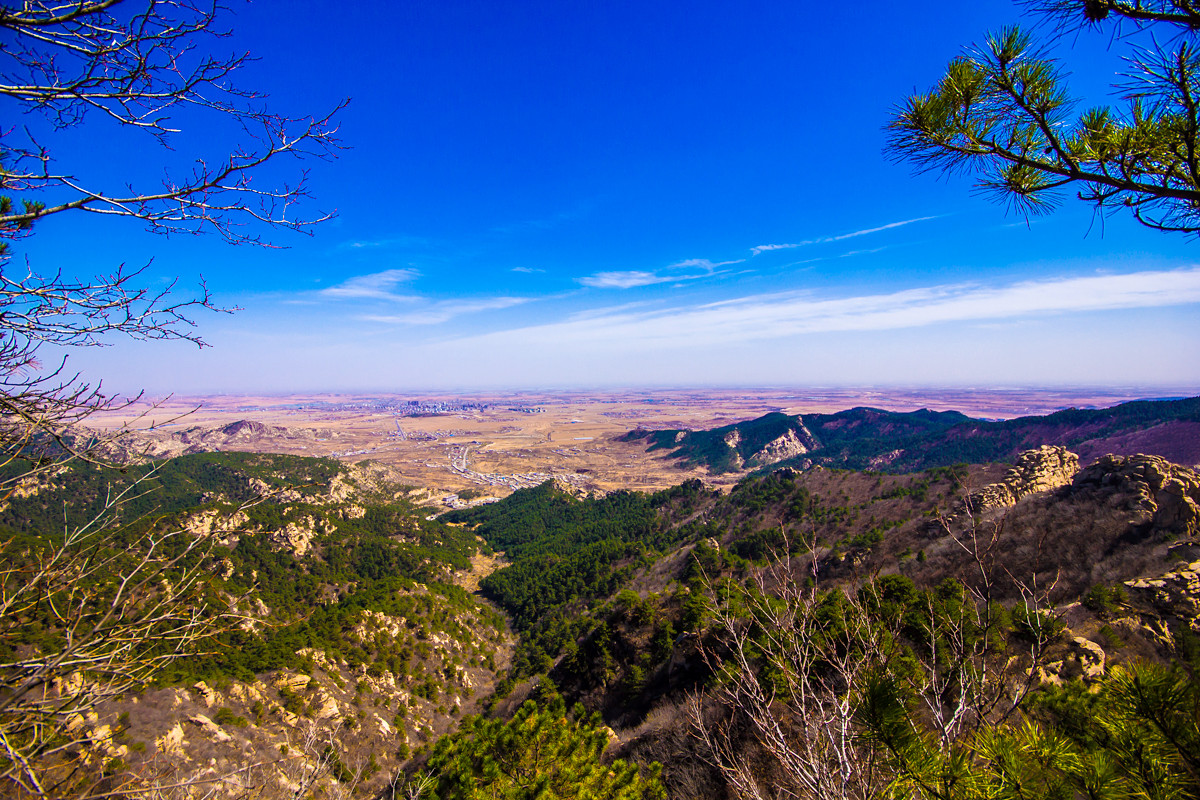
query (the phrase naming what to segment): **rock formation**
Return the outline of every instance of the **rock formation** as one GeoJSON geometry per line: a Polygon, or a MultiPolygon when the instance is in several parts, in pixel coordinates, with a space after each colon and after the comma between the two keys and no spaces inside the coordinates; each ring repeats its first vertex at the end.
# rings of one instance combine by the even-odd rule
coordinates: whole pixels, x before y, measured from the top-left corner
{"type": "Polygon", "coordinates": [[[971,494],[969,500],[970,507],[975,510],[1013,506],[1022,498],[1035,493],[1052,490],[1070,484],[1078,471],[1079,457],[1062,447],[1045,445],[1037,449],[1024,452],[1019,455],[1014,466],[999,481],[971,494]]]}
{"type": "MultiPolygon", "coordinates": [[[[281,548],[289,550],[298,558],[309,552],[312,539],[318,535],[317,521],[311,516],[305,516],[297,521],[289,522],[279,529],[270,533],[271,541],[281,548]]],[[[321,526],[323,530],[326,526],[321,526]]]]}
{"type": "Polygon", "coordinates": [[[1056,646],[1048,653],[1046,662],[1037,669],[1038,681],[1057,685],[1076,679],[1091,681],[1103,677],[1106,667],[1106,654],[1099,644],[1083,637],[1073,636],[1064,646],[1056,646]]]}
{"type": "Polygon", "coordinates": [[[742,469],[745,463],[743,458],[738,449],[742,441],[740,431],[735,428],[726,434],[723,440],[725,444],[731,451],[731,465],[733,469],[738,470],[742,469]]]}
{"type": "Polygon", "coordinates": [[[1196,632],[1200,632],[1200,560],[1189,564],[1183,564],[1157,577],[1136,579],[1125,583],[1134,604],[1146,607],[1158,616],[1176,620],[1196,632]]]}
{"type": "Polygon", "coordinates": [[[768,443],[749,459],[749,465],[754,467],[767,466],[808,452],[809,448],[801,439],[794,430],[788,430],[782,435],[768,443]]]}
{"type": "Polygon", "coordinates": [[[1160,457],[1144,455],[1122,456],[1106,455],[1079,473],[1076,483],[1082,486],[1089,485],[1111,487],[1132,493],[1139,508],[1154,527],[1180,537],[1194,537],[1200,534],[1200,477],[1194,470],[1171,463],[1160,457]]]}

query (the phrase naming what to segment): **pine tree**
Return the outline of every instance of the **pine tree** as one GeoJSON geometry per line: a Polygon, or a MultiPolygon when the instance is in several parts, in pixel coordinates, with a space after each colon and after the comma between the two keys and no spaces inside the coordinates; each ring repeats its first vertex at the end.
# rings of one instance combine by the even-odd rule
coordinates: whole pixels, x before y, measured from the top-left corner
{"type": "Polygon", "coordinates": [[[1026,215],[1049,212],[1060,202],[1063,187],[1074,187],[1079,198],[1103,211],[1126,208],[1144,225],[1164,231],[1200,233],[1200,50],[1195,39],[1200,28],[1200,10],[1189,0],[1035,0],[1026,4],[1051,22],[1052,30],[1106,28],[1115,42],[1128,47],[1128,70],[1121,85],[1113,86],[1121,105],[1092,107],[1078,115],[1061,66],[1030,33],[1013,26],[989,37],[984,44],[951,61],[944,76],[932,90],[905,99],[889,124],[887,151],[899,161],[911,162],[920,170],[973,173],[978,176],[977,188],[1026,215]]]}
{"type": "Polygon", "coordinates": [[[451,800],[661,800],[666,797],[658,776],[661,769],[656,763],[644,777],[636,766],[620,760],[605,764],[601,757],[609,741],[598,715],[585,716],[579,707],[568,715],[563,699],[555,694],[541,708],[533,701],[527,701],[509,722],[468,717],[456,733],[439,740],[428,763],[429,779],[425,791],[415,796],[451,800]]]}

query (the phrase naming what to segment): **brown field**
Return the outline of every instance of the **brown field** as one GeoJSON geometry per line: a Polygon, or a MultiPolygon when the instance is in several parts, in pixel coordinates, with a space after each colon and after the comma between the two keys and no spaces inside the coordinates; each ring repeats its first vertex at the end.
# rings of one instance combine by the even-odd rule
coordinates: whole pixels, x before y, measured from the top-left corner
{"type": "Polygon", "coordinates": [[[141,402],[122,411],[94,416],[92,426],[110,428],[130,423],[160,441],[191,427],[217,428],[243,419],[287,428],[292,435],[237,436],[208,448],[332,457],[351,462],[371,460],[387,465],[402,482],[430,490],[436,496],[473,488],[483,496],[503,496],[519,486],[535,485],[552,476],[583,490],[657,490],[697,476],[714,486],[730,486],[739,476],[709,476],[702,470],[682,470],[657,453],[647,454],[643,445],[619,443],[615,438],[634,428],[712,428],[779,410],[790,414],[825,413],[865,405],[900,411],[920,409],[957,410],[975,417],[1002,418],[1045,413],[1068,406],[1110,406],[1142,395],[1109,391],[981,390],[837,390],[791,389],[689,390],[684,389],[460,395],[402,394],[175,397],[141,402]],[[429,416],[396,416],[394,404],[412,400],[428,403],[487,404],[487,408],[458,409],[429,416]],[[524,413],[518,409],[543,409],[538,413],[524,413]]]}

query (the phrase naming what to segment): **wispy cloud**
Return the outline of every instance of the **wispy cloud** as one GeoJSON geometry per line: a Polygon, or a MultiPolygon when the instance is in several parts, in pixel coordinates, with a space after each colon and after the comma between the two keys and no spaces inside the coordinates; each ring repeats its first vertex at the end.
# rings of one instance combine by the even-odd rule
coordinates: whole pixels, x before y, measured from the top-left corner
{"type": "Polygon", "coordinates": [[[521,266],[511,268],[512,272],[522,273],[526,274],[545,273],[545,269],[521,266]]]}
{"type": "Polygon", "coordinates": [[[839,255],[838,258],[848,258],[863,255],[867,255],[872,254],[890,249],[888,246],[874,248],[853,250],[848,251],[839,255]]]}
{"type": "Polygon", "coordinates": [[[817,244],[823,244],[835,242],[880,232],[919,222],[939,218],[936,216],[926,216],[896,222],[842,234],[817,238],[793,243],[775,244],[770,244],[755,246],[749,249],[753,256],[777,250],[792,249],[817,244]]]}
{"type": "Polygon", "coordinates": [[[340,243],[339,247],[347,248],[352,250],[375,249],[393,247],[422,247],[429,244],[429,240],[423,237],[402,235],[377,239],[361,240],[351,240],[340,243]]]}
{"type": "Polygon", "coordinates": [[[665,283],[676,283],[704,278],[717,274],[720,267],[745,262],[741,259],[714,262],[709,259],[691,258],[670,264],[661,271],[632,270],[628,271],[604,271],[577,279],[580,284],[588,287],[625,289],[665,283]]]}
{"type": "Polygon", "coordinates": [[[686,269],[699,268],[710,272],[722,266],[730,265],[744,262],[746,259],[737,259],[717,262],[713,262],[708,259],[703,259],[691,258],[669,265],[668,269],[686,269]]]}
{"type": "Polygon", "coordinates": [[[414,295],[401,295],[395,291],[397,287],[411,282],[421,275],[418,270],[409,268],[383,270],[379,272],[350,278],[341,284],[321,290],[320,295],[343,299],[379,299],[395,301],[409,301],[417,299],[414,295]]]}
{"type": "Polygon", "coordinates": [[[384,315],[367,315],[361,318],[368,321],[390,324],[397,324],[418,326],[440,324],[460,316],[484,311],[504,309],[530,302],[533,298],[517,297],[495,297],[463,300],[450,300],[435,302],[424,308],[405,313],[384,315]]]}
{"type": "Polygon", "coordinates": [[[914,328],[942,323],[992,321],[1090,311],[1173,306],[1200,302],[1200,268],[1031,281],[996,287],[963,284],[922,287],[890,293],[825,299],[806,292],[750,296],[702,305],[637,312],[631,310],[482,335],[476,339],[511,347],[530,346],[537,342],[604,350],[625,348],[692,347],[782,338],[805,334],[914,328]]]}
{"type": "Polygon", "coordinates": [[[665,277],[654,272],[644,271],[604,271],[580,278],[578,282],[585,286],[596,288],[612,288],[625,289],[656,284],[676,280],[673,276],[665,277]]]}

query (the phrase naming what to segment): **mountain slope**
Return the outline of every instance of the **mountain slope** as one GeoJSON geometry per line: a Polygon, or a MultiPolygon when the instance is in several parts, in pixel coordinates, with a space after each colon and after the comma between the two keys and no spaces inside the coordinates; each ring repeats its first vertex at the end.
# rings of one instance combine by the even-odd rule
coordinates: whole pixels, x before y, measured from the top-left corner
{"type": "MultiPolygon", "coordinates": [[[[782,469],[744,479],[726,496],[693,481],[646,498],[658,525],[613,526],[611,538],[641,546],[598,584],[567,581],[581,591],[564,599],[539,563],[544,545],[551,566],[565,562],[575,550],[565,544],[603,515],[599,500],[572,500],[549,484],[509,498],[462,521],[493,542],[531,530],[529,510],[539,508],[538,532],[522,537],[512,565],[493,575],[501,604],[540,595],[547,603],[540,617],[523,626],[524,648],[540,657],[516,660],[517,679],[548,671],[540,689],[506,680],[513,696],[496,704],[500,711],[517,708],[527,696],[556,691],[600,713],[614,730],[617,754],[643,763],[661,762],[670,797],[719,796],[726,786],[695,741],[696,713],[710,713],[717,728],[738,718],[715,703],[698,712],[690,699],[705,692],[728,652],[727,625],[714,622],[713,613],[742,613],[729,596],[746,587],[771,594],[781,581],[814,593],[831,613],[846,606],[838,597],[862,598],[875,590],[919,644],[921,613],[967,592],[997,618],[988,626],[987,655],[1040,685],[1024,708],[1043,724],[1058,724],[1062,714],[1079,713],[1057,703],[1083,703],[1109,668],[1142,660],[1170,661],[1200,621],[1200,550],[1193,538],[1200,529],[1200,475],[1152,456],[1108,457],[1080,470],[1077,457],[1059,448],[1046,447],[1021,455],[1017,467],[942,468],[901,475],[847,471],[782,469]],[[1031,614],[1030,602],[1045,610],[1031,614]]],[[[743,740],[729,739],[730,754],[756,752],[743,740]]]]}
{"type": "MultiPolygon", "coordinates": [[[[312,780],[324,791],[337,783],[378,791],[411,754],[431,743],[490,694],[513,646],[504,616],[459,586],[487,546],[463,530],[427,518],[383,472],[328,460],[265,454],[205,453],[117,470],[79,462],[21,485],[0,507],[0,550],[7,558],[0,579],[13,614],[0,615],[0,696],[28,676],[38,653],[62,653],[72,640],[92,635],[90,625],[123,577],[132,577],[121,614],[132,617],[164,600],[162,622],[149,621],[126,643],[104,641],[112,622],[94,635],[101,655],[112,652],[119,670],[133,665],[135,680],[119,692],[106,692],[102,671],[55,678],[81,681],[79,722],[71,722],[69,758],[111,780],[132,781],[167,770],[180,780],[228,779],[263,788],[264,796],[288,796],[312,780]],[[55,584],[38,577],[57,562],[70,567],[55,584]],[[35,586],[28,603],[11,604],[25,585],[35,586]],[[171,655],[175,642],[185,657],[171,655]]],[[[6,706],[1,723],[22,724],[18,712],[6,706]]]]}
{"type": "Polygon", "coordinates": [[[983,463],[1011,460],[1017,453],[1046,444],[1066,446],[1081,451],[1087,461],[1109,452],[1121,454],[1148,452],[1186,463],[1200,463],[1200,398],[1167,401],[1136,401],[1105,409],[1069,409],[1042,416],[1031,416],[1002,421],[973,420],[957,412],[914,411],[902,413],[870,408],[856,408],[832,414],[814,414],[796,418],[779,413],[707,431],[631,431],[623,441],[647,441],[649,450],[670,450],[670,456],[686,464],[706,466],[713,474],[778,465],[806,468],[816,465],[856,469],[882,469],[893,472],[908,472],[960,463],[983,463]],[[793,438],[798,445],[790,455],[779,459],[781,437],[793,438]]]}

